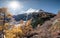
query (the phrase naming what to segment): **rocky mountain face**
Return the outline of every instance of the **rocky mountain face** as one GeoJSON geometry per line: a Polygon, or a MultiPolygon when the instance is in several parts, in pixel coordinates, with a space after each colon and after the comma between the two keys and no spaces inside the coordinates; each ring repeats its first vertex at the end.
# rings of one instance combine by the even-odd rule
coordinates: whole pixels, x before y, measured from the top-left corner
{"type": "Polygon", "coordinates": [[[44,22],[49,20],[55,16],[57,15],[50,13],[46,12],[42,11],[44,12],[33,13],[32,18],[33,18],[32,23],[33,28],[35,28],[38,24],[42,25],[44,22]]]}

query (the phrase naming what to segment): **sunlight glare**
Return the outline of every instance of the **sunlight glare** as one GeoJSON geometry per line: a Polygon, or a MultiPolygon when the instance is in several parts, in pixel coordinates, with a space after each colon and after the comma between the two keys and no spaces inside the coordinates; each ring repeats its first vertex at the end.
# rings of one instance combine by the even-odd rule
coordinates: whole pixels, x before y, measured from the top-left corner
{"type": "Polygon", "coordinates": [[[13,9],[14,10],[18,9],[16,8],[21,8],[22,5],[18,2],[14,1],[9,3],[9,7],[13,9]]]}

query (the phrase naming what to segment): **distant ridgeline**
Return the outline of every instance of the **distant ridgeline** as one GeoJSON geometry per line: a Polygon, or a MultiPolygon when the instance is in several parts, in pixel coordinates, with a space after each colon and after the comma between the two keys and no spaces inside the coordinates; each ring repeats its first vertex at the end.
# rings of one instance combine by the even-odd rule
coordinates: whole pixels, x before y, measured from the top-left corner
{"type": "Polygon", "coordinates": [[[39,12],[34,12],[27,15],[26,13],[24,14],[15,15],[12,17],[14,17],[16,21],[20,21],[21,19],[25,21],[31,19],[32,17],[32,26],[35,27],[39,24],[42,25],[45,21],[49,20],[55,16],[57,15],[52,13],[51,13],[43,11],[44,10],[39,10],[39,12]]]}
{"type": "Polygon", "coordinates": [[[15,18],[16,21],[18,21],[22,19],[22,20],[26,21],[26,17],[28,21],[30,19],[33,18],[34,18],[34,19],[39,17],[40,18],[48,18],[49,19],[54,17],[55,16],[57,15],[52,13],[51,13],[43,11],[44,10],[39,10],[39,12],[35,12],[27,14],[27,13],[15,15],[12,17],[15,18]]]}

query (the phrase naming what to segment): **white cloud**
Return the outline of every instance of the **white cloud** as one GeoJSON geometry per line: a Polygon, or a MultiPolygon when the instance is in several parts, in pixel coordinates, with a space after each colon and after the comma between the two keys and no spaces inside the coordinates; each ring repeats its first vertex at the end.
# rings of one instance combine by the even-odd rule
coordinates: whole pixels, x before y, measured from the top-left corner
{"type": "Polygon", "coordinates": [[[27,10],[26,13],[33,12],[35,12],[36,9],[33,9],[31,8],[27,10]]]}
{"type": "Polygon", "coordinates": [[[24,13],[29,13],[27,14],[35,12],[39,12],[40,11],[32,8],[29,8],[29,9],[25,11],[20,11],[24,13]]]}
{"type": "Polygon", "coordinates": [[[38,10],[30,8],[30,9],[27,10],[26,13],[37,12],[38,12],[38,10]]]}

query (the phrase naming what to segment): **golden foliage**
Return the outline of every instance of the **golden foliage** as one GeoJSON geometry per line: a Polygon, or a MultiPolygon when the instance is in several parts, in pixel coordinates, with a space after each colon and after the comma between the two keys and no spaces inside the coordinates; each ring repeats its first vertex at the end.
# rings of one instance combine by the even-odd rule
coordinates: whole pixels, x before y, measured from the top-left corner
{"type": "Polygon", "coordinates": [[[5,35],[6,38],[16,38],[14,37],[18,38],[16,37],[17,35],[18,34],[22,35],[22,31],[20,27],[17,27],[13,26],[13,28],[9,29],[7,29],[8,25],[9,24],[5,24],[5,26],[7,30],[4,31],[5,35]]]}
{"type": "Polygon", "coordinates": [[[2,28],[4,27],[0,26],[0,31],[4,29],[2,28]]]}
{"type": "Polygon", "coordinates": [[[22,38],[20,37],[27,35],[31,30],[32,32],[32,26],[29,24],[31,24],[31,20],[28,20],[26,23],[26,25],[21,27],[22,26],[15,27],[17,26],[12,25],[11,29],[8,29],[9,24],[7,23],[5,23],[4,28],[5,26],[4,34],[5,32],[5,37],[8,38],[19,38],[17,37],[22,38]]]}
{"type": "Polygon", "coordinates": [[[22,30],[25,36],[29,34],[33,29],[31,25],[31,19],[27,21],[25,26],[26,27],[22,28],[22,30]]]}

